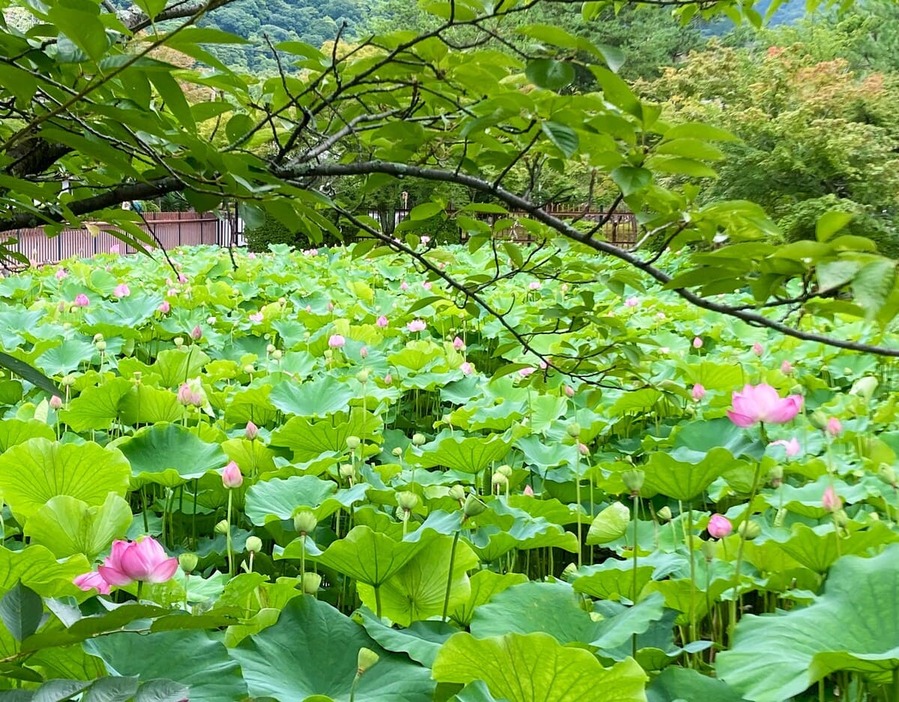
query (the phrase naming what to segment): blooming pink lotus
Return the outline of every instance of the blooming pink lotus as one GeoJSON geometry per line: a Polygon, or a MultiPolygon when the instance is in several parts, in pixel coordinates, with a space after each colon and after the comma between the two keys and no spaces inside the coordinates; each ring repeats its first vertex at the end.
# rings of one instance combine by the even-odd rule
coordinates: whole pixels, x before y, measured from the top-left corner
{"type": "Polygon", "coordinates": [[[160,313],[164,315],[169,313],[171,309],[170,303],[166,300],[159,305],[157,309],[160,313]]]}
{"type": "Polygon", "coordinates": [[[129,286],[125,283],[121,283],[115,287],[113,294],[116,298],[122,298],[130,296],[131,292],[129,286]]]}
{"type": "Polygon", "coordinates": [[[407,324],[407,329],[412,333],[424,331],[426,328],[426,324],[423,320],[419,319],[415,319],[407,324]]]}
{"type": "Polygon", "coordinates": [[[702,384],[697,383],[693,385],[691,392],[692,399],[695,401],[700,401],[705,396],[707,391],[702,384]]]}
{"type": "Polygon", "coordinates": [[[458,336],[456,336],[452,343],[453,348],[457,351],[463,351],[466,347],[464,341],[458,336]]]}
{"type": "Polygon", "coordinates": [[[86,294],[81,293],[76,296],[73,304],[77,307],[87,307],[90,303],[89,299],[86,294]]]}
{"type": "Polygon", "coordinates": [[[110,585],[99,572],[93,571],[75,577],[73,583],[80,589],[86,592],[96,589],[101,594],[107,595],[110,594],[110,585]]]}
{"type": "Polygon", "coordinates": [[[172,579],[178,567],[178,560],[167,556],[162,546],[153,538],[148,536],[134,542],[117,540],[113,542],[111,553],[99,567],[99,574],[109,585],[124,586],[136,581],[155,583],[162,583],[172,579]]]}
{"type": "Polygon", "coordinates": [[[713,538],[720,539],[729,535],[733,530],[733,525],[724,515],[718,514],[714,514],[710,519],[707,528],[708,532],[713,538]]]}
{"type": "Polygon", "coordinates": [[[333,349],[337,348],[341,348],[345,345],[346,341],[344,336],[338,334],[334,334],[329,337],[328,342],[328,346],[333,349]]]}
{"type": "Polygon", "coordinates": [[[249,315],[249,320],[254,323],[261,323],[264,318],[262,312],[256,312],[249,315]]]}
{"type": "Polygon", "coordinates": [[[381,328],[384,328],[388,326],[389,322],[387,317],[381,314],[376,321],[376,325],[381,328]]]}
{"type": "Polygon", "coordinates": [[[625,307],[629,308],[633,308],[639,306],[639,299],[633,296],[627,298],[624,303],[625,307]]]}
{"type": "Polygon", "coordinates": [[[797,455],[801,452],[801,446],[795,436],[787,440],[782,439],[771,442],[770,446],[784,446],[787,457],[793,457],[797,455]]]}
{"type": "Polygon", "coordinates": [[[55,273],[55,276],[56,280],[60,281],[66,278],[68,275],[67,271],[63,268],[59,268],[55,273]]]}
{"type": "Polygon", "coordinates": [[[742,427],[749,427],[756,423],[777,424],[789,422],[796,416],[803,406],[803,398],[798,395],[791,395],[785,398],[781,398],[775,389],[769,385],[763,383],[755,386],[746,385],[741,392],[734,392],[732,401],[733,409],[727,412],[728,416],[735,425],[742,427]]]}
{"type": "Polygon", "coordinates": [[[465,375],[469,375],[474,371],[474,367],[471,363],[466,361],[461,364],[460,367],[461,372],[465,375]]]}
{"type": "Polygon", "coordinates": [[[243,483],[243,476],[238,465],[235,461],[230,461],[223,470],[222,477],[223,486],[228,489],[232,489],[239,488],[243,483]]]}

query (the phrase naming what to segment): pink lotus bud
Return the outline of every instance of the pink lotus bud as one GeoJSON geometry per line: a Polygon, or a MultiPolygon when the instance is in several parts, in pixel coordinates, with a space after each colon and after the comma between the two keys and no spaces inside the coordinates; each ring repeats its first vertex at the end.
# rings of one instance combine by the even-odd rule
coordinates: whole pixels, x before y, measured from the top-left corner
{"type": "Polygon", "coordinates": [[[700,401],[706,394],[706,390],[702,384],[697,383],[692,387],[691,395],[694,401],[700,401]]]}
{"type": "Polygon", "coordinates": [[[793,373],[794,369],[793,365],[788,360],[784,360],[781,365],[780,370],[785,375],[790,375],[793,373]]]}
{"type": "Polygon", "coordinates": [[[360,357],[363,359],[367,358],[369,354],[367,347],[363,346],[360,350],[360,357]]]}
{"type": "Polygon", "coordinates": [[[433,284],[429,281],[425,281],[422,283],[422,287],[426,290],[431,290],[433,284]]]}
{"type": "Polygon", "coordinates": [[[170,303],[166,299],[158,306],[157,310],[164,315],[169,313],[171,309],[170,303]]]}
{"type": "Polygon", "coordinates": [[[336,348],[341,348],[345,345],[346,341],[343,336],[338,334],[334,334],[329,337],[328,342],[328,346],[333,349],[336,348]]]}
{"type": "Polygon", "coordinates": [[[539,290],[541,286],[539,282],[537,281],[531,281],[528,286],[528,290],[534,291],[539,290]]]}
{"type": "Polygon", "coordinates": [[[49,407],[54,410],[58,410],[62,408],[63,402],[59,395],[52,395],[49,401],[49,407]]]}
{"type": "Polygon", "coordinates": [[[90,302],[88,298],[85,294],[81,293],[76,296],[74,300],[74,305],[77,307],[84,307],[89,306],[90,302]]]}
{"type": "Polygon", "coordinates": [[[755,342],[752,347],[752,350],[755,355],[760,356],[764,353],[764,348],[759,342],[755,342]]]}
{"type": "Polygon", "coordinates": [[[186,284],[188,281],[188,277],[182,273],[179,273],[178,278],[178,282],[181,284],[186,284]]]}
{"type": "Polygon", "coordinates": [[[703,340],[699,336],[695,336],[692,343],[694,349],[701,349],[703,346],[703,340]]]}
{"type": "Polygon", "coordinates": [[[431,238],[430,236],[424,235],[426,236],[422,236],[420,240],[423,245],[427,245],[430,242],[431,238]]]}
{"type": "Polygon", "coordinates": [[[68,275],[67,271],[63,268],[60,268],[55,272],[55,276],[56,280],[60,281],[66,278],[68,275]]]}
{"type": "Polygon", "coordinates": [[[249,320],[254,323],[260,323],[263,321],[264,317],[262,312],[256,312],[249,315],[249,320]]]}
{"type": "Polygon", "coordinates": [[[389,373],[384,376],[383,381],[386,385],[388,385],[392,384],[393,379],[391,374],[389,373]]]}
{"type": "Polygon", "coordinates": [[[222,477],[223,486],[228,489],[234,489],[240,487],[243,483],[243,476],[237,463],[233,461],[230,461],[223,470],[222,477]]]}
{"type": "Polygon", "coordinates": [[[457,335],[452,342],[453,348],[457,351],[465,350],[466,346],[463,340],[457,335]]]}
{"type": "Polygon", "coordinates": [[[633,308],[639,306],[639,301],[637,297],[633,296],[626,299],[624,305],[628,308],[633,308]]]}
{"type": "Polygon", "coordinates": [[[376,324],[378,327],[383,328],[388,326],[389,322],[387,316],[382,315],[377,318],[376,324]]]}
{"type": "Polygon", "coordinates": [[[175,288],[169,288],[167,292],[167,296],[170,297],[174,297],[178,295],[179,294],[179,290],[175,288]]]}
{"type": "Polygon", "coordinates": [[[460,365],[460,370],[465,376],[469,375],[473,372],[474,368],[471,363],[466,361],[460,365]]]}
{"type": "Polygon", "coordinates": [[[835,417],[832,417],[828,419],[826,427],[826,431],[830,436],[835,437],[842,433],[843,427],[839,419],[835,417]]]}
{"type": "Polygon", "coordinates": [[[531,485],[526,485],[523,491],[523,494],[527,496],[534,496],[534,491],[531,485]]]}
{"type": "Polygon", "coordinates": [[[825,490],[822,497],[822,507],[831,512],[838,512],[842,507],[842,500],[837,494],[833,486],[829,485],[825,490]]]}
{"type": "Polygon", "coordinates": [[[403,281],[400,286],[400,289],[404,291],[408,290],[409,287],[406,281],[403,281]]]}
{"type": "Polygon", "coordinates": [[[196,341],[201,339],[203,335],[203,331],[199,325],[197,325],[191,330],[190,334],[191,338],[196,341]]]}
{"type": "Polygon", "coordinates": [[[131,292],[129,286],[124,283],[120,283],[114,290],[114,296],[118,298],[122,298],[130,296],[131,292]]]}
{"type": "Polygon", "coordinates": [[[589,448],[586,444],[582,443],[578,443],[577,448],[580,454],[585,456],[589,454],[589,448]]]}
{"type": "Polygon", "coordinates": [[[101,594],[107,595],[110,594],[110,585],[102,576],[99,572],[92,571],[78,576],[73,581],[76,586],[83,591],[88,592],[95,589],[101,594]]]}
{"type": "Polygon", "coordinates": [[[714,514],[710,519],[707,528],[709,533],[713,538],[720,539],[729,535],[733,530],[733,525],[724,515],[718,514],[714,514]]]}
{"type": "Polygon", "coordinates": [[[252,441],[256,439],[258,435],[258,427],[252,421],[248,421],[245,428],[245,439],[252,441]]]}
{"type": "Polygon", "coordinates": [[[426,328],[426,324],[423,320],[419,319],[415,319],[407,324],[407,329],[412,333],[424,331],[426,328]]]}
{"type": "Polygon", "coordinates": [[[518,371],[520,378],[526,378],[532,374],[537,370],[532,367],[526,367],[522,368],[518,371]]]}
{"type": "Polygon", "coordinates": [[[326,306],[328,312],[332,312],[335,308],[334,302],[330,301],[329,301],[326,306]]]}
{"type": "Polygon", "coordinates": [[[254,252],[250,252],[247,254],[247,258],[253,260],[256,258],[256,254],[254,252]]]}

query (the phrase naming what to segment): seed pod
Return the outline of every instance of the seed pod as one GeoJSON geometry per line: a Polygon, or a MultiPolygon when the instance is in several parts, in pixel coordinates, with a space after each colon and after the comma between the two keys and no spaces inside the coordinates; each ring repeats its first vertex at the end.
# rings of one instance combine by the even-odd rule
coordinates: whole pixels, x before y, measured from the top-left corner
{"type": "Polygon", "coordinates": [[[314,513],[309,510],[302,510],[295,515],[293,520],[295,529],[302,537],[314,531],[318,523],[314,513]]]}

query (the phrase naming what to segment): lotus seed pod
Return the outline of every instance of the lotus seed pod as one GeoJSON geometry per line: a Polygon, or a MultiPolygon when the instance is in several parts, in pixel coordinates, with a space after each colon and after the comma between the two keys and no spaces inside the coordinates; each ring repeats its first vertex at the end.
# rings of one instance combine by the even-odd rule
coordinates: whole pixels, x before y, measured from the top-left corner
{"type": "Polygon", "coordinates": [[[178,560],[182,571],[188,574],[194,571],[198,564],[198,557],[196,554],[187,552],[179,555],[178,560]]]}
{"type": "Polygon", "coordinates": [[[485,504],[473,494],[469,494],[463,506],[463,513],[466,518],[475,517],[483,513],[487,508],[486,504],[485,504]]]}
{"type": "Polygon", "coordinates": [[[423,434],[419,433],[415,433],[412,437],[412,444],[415,446],[421,446],[426,443],[426,438],[423,434]]]}
{"type": "Polygon", "coordinates": [[[172,340],[176,348],[180,348],[182,347],[184,343],[184,339],[181,337],[176,337],[172,340]]]}
{"type": "Polygon", "coordinates": [[[246,364],[243,368],[244,372],[250,375],[255,374],[256,370],[253,364],[246,364]]]}
{"type": "Polygon", "coordinates": [[[356,374],[357,381],[363,384],[367,383],[370,377],[370,373],[367,369],[363,369],[356,374]]]}
{"type": "Polygon", "coordinates": [[[622,480],[632,495],[639,493],[643,486],[645,478],[644,470],[634,469],[626,471],[621,474],[622,480]]]}
{"type": "Polygon", "coordinates": [[[400,458],[403,454],[403,449],[400,447],[395,447],[391,452],[394,457],[400,458]]]}
{"type": "Polygon", "coordinates": [[[263,545],[262,541],[259,537],[255,536],[251,536],[246,539],[245,547],[247,551],[254,554],[259,553],[262,549],[263,545]]]}
{"type": "Polygon", "coordinates": [[[339,473],[340,477],[345,478],[352,478],[355,474],[355,470],[353,464],[342,464],[339,468],[339,473]]]}
{"type": "Polygon", "coordinates": [[[276,351],[276,347],[272,344],[268,344],[266,348],[266,352],[269,354],[275,353],[273,352],[276,351]]]}
{"type": "Polygon", "coordinates": [[[318,522],[314,513],[309,510],[302,510],[295,515],[293,519],[295,529],[300,535],[305,536],[312,532],[316,529],[318,522]]]}
{"type": "Polygon", "coordinates": [[[507,477],[501,473],[497,472],[493,474],[491,481],[494,488],[504,488],[508,486],[509,482],[507,477]]]}
{"type": "Polygon", "coordinates": [[[379,661],[379,655],[375,652],[367,648],[363,647],[358,651],[357,662],[357,675],[362,675],[379,661]]]}
{"type": "Polygon", "coordinates": [[[511,477],[513,472],[511,467],[508,465],[501,465],[496,469],[496,473],[500,474],[506,477],[511,477]]]}
{"type": "Polygon", "coordinates": [[[827,416],[824,412],[817,410],[810,415],[809,418],[810,423],[817,429],[822,430],[826,428],[828,420],[827,416]]]}
{"type": "Polygon", "coordinates": [[[276,361],[280,361],[282,359],[283,355],[281,351],[276,349],[271,354],[271,358],[276,361]]]}
{"type": "Polygon", "coordinates": [[[76,377],[72,374],[68,374],[61,379],[61,384],[66,387],[70,387],[74,385],[76,381],[76,377]]]}
{"type": "Polygon", "coordinates": [[[449,490],[449,496],[454,499],[460,501],[464,500],[466,496],[466,492],[464,486],[457,484],[452,486],[449,490]]]}
{"type": "Polygon", "coordinates": [[[657,512],[657,516],[659,520],[664,523],[670,521],[672,518],[672,511],[669,506],[665,505],[657,512]]]}
{"type": "Polygon", "coordinates": [[[104,337],[102,333],[96,333],[93,338],[93,342],[96,343],[104,340],[104,337]]]}
{"type": "Polygon", "coordinates": [[[301,586],[304,594],[311,595],[315,595],[321,587],[322,577],[319,573],[312,572],[303,573],[301,586]]]}
{"type": "Polygon", "coordinates": [[[106,351],[107,345],[105,341],[101,340],[95,343],[95,344],[97,351],[101,352],[101,353],[106,351]]]}
{"type": "Polygon", "coordinates": [[[579,438],[581,431],[581,426],[575,422],[568,425],[567,430],[568,435],[573,438],[579,438]]]}
{"type": "Polygon", "coordinates": [[[361,439],[357,436],[352,435],[347,437],[346,442],[347,448],[354,451],[360,447],[361,443],[361,439]]]}
{"type": "Polygon", "coordinates": [[[758,537],[761,533],[761,527],[757,522],[749,520],[741,523],[738,528],[738,532],[741,537],[746,540],[752,540],[758,537]]]}
{"type": "Polygon", "coordinates": [[[227,520],[221,520],[216,524],[214,529],[216,534],[224,535],[228,533],[230,528],[227,520]]]}
{"type": "Polygon", "coordinates": [[[403,491],[396,494],[397,503],[400,508],[405,511],[410,511],[416,508],[420,501],[418,495],[410,491],[403,491]]]}

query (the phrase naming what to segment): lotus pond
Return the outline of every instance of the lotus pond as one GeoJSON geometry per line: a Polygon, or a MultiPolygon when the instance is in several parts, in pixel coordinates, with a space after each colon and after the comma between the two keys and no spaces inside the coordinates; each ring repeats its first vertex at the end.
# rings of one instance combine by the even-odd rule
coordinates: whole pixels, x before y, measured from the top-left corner
{"type": "MultiPolygon", "coordinates": [[[[0,346],[56,379],[64,393],[57,398],[13,375],[0,379],[0,489],[3,541],[0,551],[0,700],[239,700],[529,702],[899,700],[899,510],[893,369],[888,361],[779,337],[688,307],[671,293],[644,293],[634,274],[607,263],[588,271],[575,252],[560,253],[564,267],[597,282],[575,284],[523,275],[503,279],[483,293],[518,330],[537,330],[562,317],[567,330],[533,336],[534,353],[524,352],[503,323],[458,300],[442,279],[417,272],[405,258],[349,249],[250,256],[211,248],[173,253],[178,272],[147,257],[101,257],[0,279],[0,346]],[[574,378],[554,371],[554,358],[588,353],[601,348],[602,374],[574,378]]],[[[432,253],[449,274],[465,277],[499,263],[489,249],[446,248],[432,253]]],[[[827,331],[858,338],[873,331],[836,320],[827,331]]]]}

